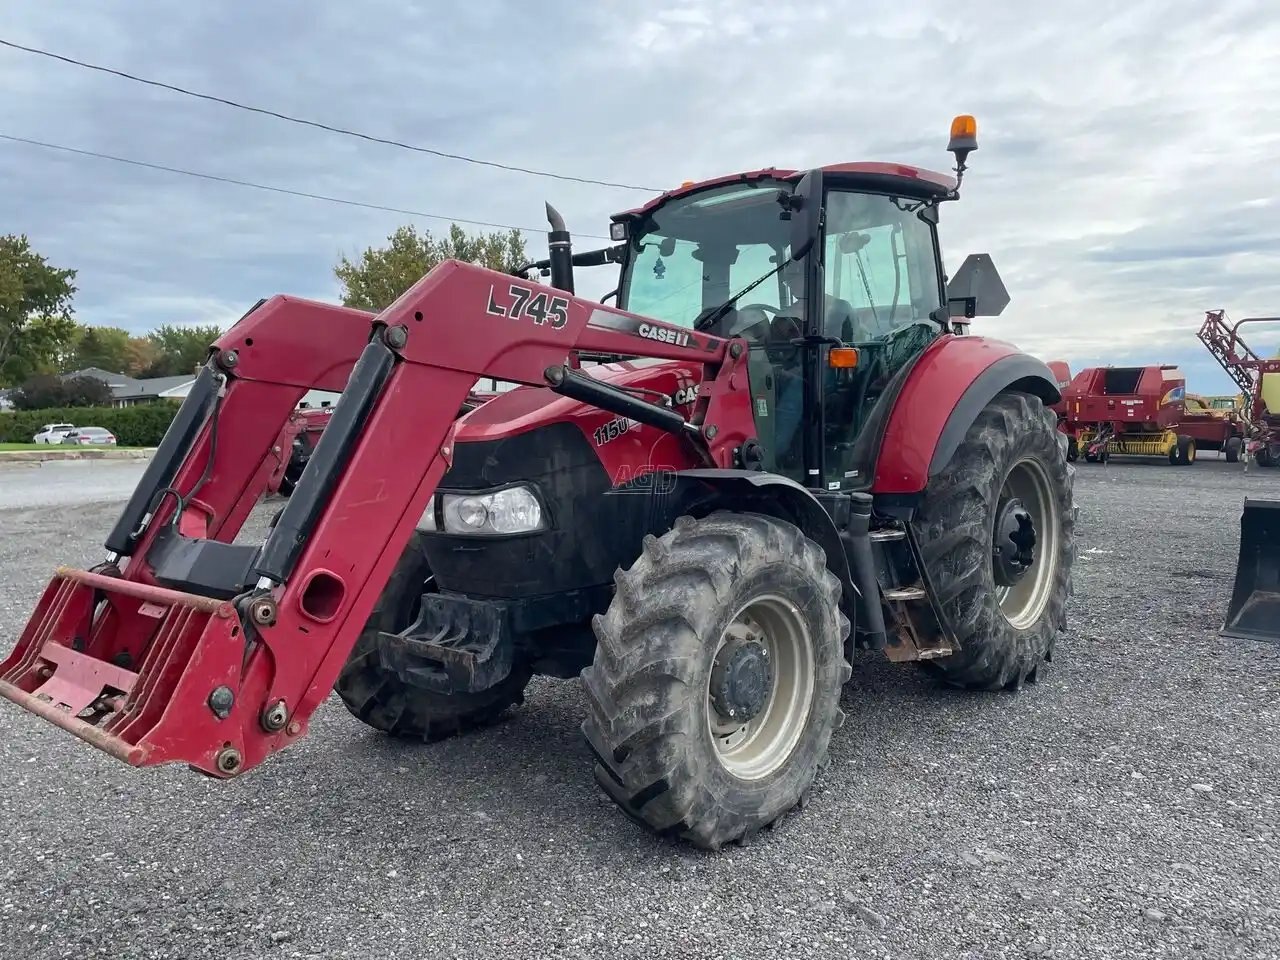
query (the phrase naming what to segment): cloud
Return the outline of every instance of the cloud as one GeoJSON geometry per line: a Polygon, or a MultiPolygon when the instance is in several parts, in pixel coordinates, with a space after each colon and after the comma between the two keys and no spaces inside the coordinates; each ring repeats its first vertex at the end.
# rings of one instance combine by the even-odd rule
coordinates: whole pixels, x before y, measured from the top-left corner
{"type": "MultiPolygon", "coordinates": [[[[1002,2],[779,2],[757,9],[729,0],[652,0],[643,4],[561,4],[537,16],[511,0],[423,6],[393,0],[348,4],[184,5],[74,0],[10,11],[6,37],[291,113],[494,160],[659,188],[736,170],[886,158],[945,170],[946,125],[955,112],[979,116],[981,148],[972,158],[962,201],[944,208],[941,226],[949,266],[975,250],[992,253],[1013,298],[1004,316],[975,323],[975,331],[1010,339],[1041,356],[1163,362],[1199,356],[1194,334],[1205,310],[1224,306],[1234,316],[1280,312],[1280,245],[1274,198],[1280,195],[1280,77],[1271,54],[1280,44],[1280,14],[1265,0],[1205,4],[1184,0],[1108,8],[1075,0],[1037,9],[1002,2]]],[[[141,330],[160,322],[232,320],[259,297],[278,291],[334,300],[333,262],[385,237],[408,217],[285,197],[0,142],[0,219],[56,261],[80,269],[79,316],[141,330]]],[[[0,50],[0,132],[313,192],[541,229],[543,200],[554,202],[578,234],[603,234],[608,215],[642,201],[645,194],[539,179],[364,143],[178,96],[8,50],[0,50]]],[[[598,297],[615,284],[609,270],[585,273],[579,290],[598,297]]],[[[1195,375],[1214,376],[1211,359],[1195,375]]]]}

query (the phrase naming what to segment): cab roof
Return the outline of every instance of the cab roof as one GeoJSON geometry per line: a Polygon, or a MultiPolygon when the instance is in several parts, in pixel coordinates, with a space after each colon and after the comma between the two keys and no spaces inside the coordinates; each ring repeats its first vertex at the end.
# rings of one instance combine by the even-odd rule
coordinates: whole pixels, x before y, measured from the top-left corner
{"type": "MultiPolygon", "coordinates": [[[[904,194],[925,197],[941,197],[954,190],[957,185],[955,178],[939,172],[904,164],[881,162],[850,162],[820,167],[826,177],[854,186],[863,185],[869,188],[898,190],[904,194]]],[[[619,221],[641,216],[674,198],[717,186],[766,179],[797,181],[808,171],[771,167],[745,172],[725,175],[696,182],[688,182],[675,189],[664,192],[641,206],[613,215],[612,220],[619,221]]]]}

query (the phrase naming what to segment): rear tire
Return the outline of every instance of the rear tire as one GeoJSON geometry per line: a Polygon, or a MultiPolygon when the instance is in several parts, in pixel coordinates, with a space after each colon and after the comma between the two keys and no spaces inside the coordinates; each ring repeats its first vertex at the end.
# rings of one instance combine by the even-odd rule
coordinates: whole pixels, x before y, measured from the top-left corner
{"type": "Polygon", "coordinates": [[[582,729],[596,758],[595,776],[602,789],[634,820],[660,834],[679,837],[708,850],[741,839],[803,804],[819,767],[824,763],[832,733],[843,721],[839,692],[852,671],[843,654],[851,624],[838,608],[842,587],[826,567],[823,551],[794,525],[764,515],[719,513],[698,521],[684,516],[662,538],[646,537],[642,554],[630,568],[616,573],[617,592],[607,612],[593,621],[598,643],[594,663],[582,673],[590,711],[582,729]],[[739,702],[748,706],[733,718],[739,702]]]}
{"type": "Polygon", "coordinates": [[[1228,438],[1224,447],[1225,453],[1225,458],[1228,463],[1236,463],[1240,461],[1243,439],[1239,436],[1233,436],[1228,438]]]}
{"type": "MultiPolygon", "coordinates": [[[[1009,392],[995,397],[976,419],[944,470],[930,481],[917,521],[922,555],[934,588],[961,647],[951,656],[920,662],[924,669],[954,686],[980,690],[1015,689],[1036,678],[1040,664],[1051,657],[1057,634],[1066,626],[1065,605],[1070,592],[1074,545],[1073,468],[1055,434],[1055,418],[1037,397],[1009,392]],[[1004,507],[1012,493],[1023,503],[1036,528],[1031,565],[1011,586],[1003,586],[997,577],[996,526],[1010,515],[1004,507]]],[[[1008,561],[1001,564],[1002,578],[1008,579],[1008,561]]]]}
{"type": "Polygon", "coordinates": [[[379,649],[378,631],[395,633],[415,621],[420,598],[431,575],[421,544],[421,535],[415,531],[334,686],[349,711],[362,722],[389,735],[414,740],[433,741],[456,735],[498,719],[509,707],[523,703],[523,692],[531,676],[529,665],[518,658],[510,673],[494,686],[480,692],[447,695],[408,684],[383,664],[379,649]]]}

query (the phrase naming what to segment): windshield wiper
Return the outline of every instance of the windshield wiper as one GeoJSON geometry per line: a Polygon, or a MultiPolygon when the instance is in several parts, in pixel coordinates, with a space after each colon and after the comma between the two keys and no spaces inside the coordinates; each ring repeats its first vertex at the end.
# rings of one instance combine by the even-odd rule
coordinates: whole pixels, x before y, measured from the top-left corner
{"type": "Polygon", "coordinates": [[[792,260],[787,256],[768,272],[752,282],[718,306],[713,308],[711,312],[696,319],[694,323],[694,329],[704,331],[720,319],[734,307],[739,299],[765,281],[776,275],[792,260]]]}

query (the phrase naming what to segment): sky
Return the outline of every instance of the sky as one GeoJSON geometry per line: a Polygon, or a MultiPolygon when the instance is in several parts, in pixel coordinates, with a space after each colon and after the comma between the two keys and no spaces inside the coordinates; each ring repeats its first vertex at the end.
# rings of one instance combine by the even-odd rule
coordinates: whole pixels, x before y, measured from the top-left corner
{"type": "MultiPolygon", "coordinates": [[[[972,331],[1009,340],[1043,359],[1066,359],[1074,369],[1104,363],[1178,363],[1197,393],[1227,393],[1233,387],[1194,336],[1206,310],[1224,308],[1232,318],[1280,314],[1280,40],[1280,11],[1271,0],[1169,0],[1109,5],[1067,1],[1041,7],[991,0],[740,3],[736,0],[552,1],[542,4],[481,0],[461,4],[368,0],[355,4],[61,0],[56,4],[7,0],[1,38],[289,114],[496,162],[649,188],[626,190],[532,176],[370,143],[190,98],[0,46],[0,133],[290,189],[442,215],[434,220],[257,191],[0,140],[0,233],[24,233],[53,263],[78,269],[77,319],[142,332],[161,323],[231,323],[260,297],[282,292],[336,302],[340,289],[331,268],[407,223],[440,232],[457,217],[525,227],[531,254],[544,255],[544,200],[560,209],[583,250],[607,235],[608,217],[682,181],[773,165],[796,168],[856,160],[889,160],[948,170],[947,133],[952,115],[974,113],[980,133],[959,202],[944,205],[940,227],[946,265],[953,269],[971,252],[991,253],[1013,299],[1001,317],[978,320],[972,331]]],[[[598,297],[614,285],[597,270],[579,280],[579,293],[598,297]]],[[[1271,354],[1280,348],[1279,324],[1254,345],[1271,354]]]]}

